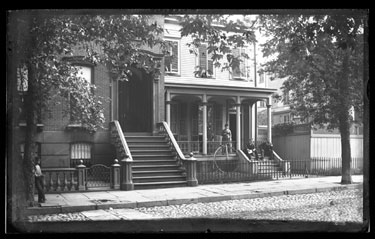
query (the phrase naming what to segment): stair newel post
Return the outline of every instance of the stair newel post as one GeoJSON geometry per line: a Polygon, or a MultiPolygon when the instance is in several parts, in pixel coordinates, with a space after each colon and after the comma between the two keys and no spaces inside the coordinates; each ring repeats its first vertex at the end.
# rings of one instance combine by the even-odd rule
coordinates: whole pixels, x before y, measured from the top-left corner
{"type": "Polygon", "coordinates": [[[198,181],[196,177],[196,163],[197,161],[192,152],[190,154],[190,158],[187,158],[186,161],[187,178],[187,182],[188,186],[196,186],[198,185],[198,181]]]}
{"type": "Polygon", "coordinates": [[[77,178],[78,178],[77,186],[78,190],[86,190],[86,186],[87,174],[86,166],[84,165],[83,164],[83,160],[80,160],[80,164],[76,166],[77,174],[78,174],[77,178]]]}
{"type": "Polygon", "coordinates": [[[120,189],[120,167],[121,167],[117,159],[115,159],[114,162],[115,163],[111,165],[111,173],[110,177],[111,181],[111,185],[110,183],[112,189],[120,189]]]}
{"type": "Polygon", "coordinates": [[[123,190],[127,191],[132,190],[134,189],[134,185],[132,179],[132,159],[127,155],[125,155],[125,159],[124,157],[121,161],[121,184],[120,189],[123,190]]]}

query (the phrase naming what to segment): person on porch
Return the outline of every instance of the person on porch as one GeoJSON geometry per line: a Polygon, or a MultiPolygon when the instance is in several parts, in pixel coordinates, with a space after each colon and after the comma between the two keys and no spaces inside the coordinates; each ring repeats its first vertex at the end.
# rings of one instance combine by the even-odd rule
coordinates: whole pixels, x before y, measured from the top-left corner
{"type": "Polygon", "coordinates": [[[270,160],[273,160],[273,145],[268,139],[267,141],[261,144],[260,147],[262,150],[263,158],[264,156],[269,157],[270,160]]]}
{"type": "Polygon", "coordinates": [[[226,122],[225,127],[222,132],[222,142],[223,148],[222,152],[223,154],[227,151],[224,150],[228,150],[228,153],[231,147],[232,134],[230,128],[229,130],[229,126],[226,122]]]}
{"type": "Polygon", "coordinates": [[[248,144],[247,142],[246,147],[244,151],[247,157],[250,159],[253,157],[255,157],[256,160],[258,160],[258,153],[256,149],[255,144],[253,139],[249,139],[248,144]]]}

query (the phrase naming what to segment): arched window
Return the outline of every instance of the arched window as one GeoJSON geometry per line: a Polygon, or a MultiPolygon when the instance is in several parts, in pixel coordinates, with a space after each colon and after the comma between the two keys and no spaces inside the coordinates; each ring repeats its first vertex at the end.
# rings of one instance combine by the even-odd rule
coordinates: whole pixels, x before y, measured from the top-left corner
{"type": "Polygon", "coordinates": [[[88,167],[91,166],[92,144],[87,142],[74,142],[76,143],[72,143],[70,149],[71,167],[75,167],[80,164],[80,160],[83,160],[83,164],[88,167]]]}

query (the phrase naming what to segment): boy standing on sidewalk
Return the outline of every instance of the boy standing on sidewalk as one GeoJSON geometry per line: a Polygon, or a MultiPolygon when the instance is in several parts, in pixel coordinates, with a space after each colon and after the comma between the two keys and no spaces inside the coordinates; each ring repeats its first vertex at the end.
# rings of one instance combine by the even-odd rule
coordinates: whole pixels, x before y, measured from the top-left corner
{"type": "Polygon", "coordinates": [[[35,169],[34,173],[35,177],[35,182],[36,188],[38,192],[38,202],[40,203],[44,203],[46,199],[45,200],[44,188],[44,184],[43,179],[44,175],[42,173],[40,165],[40,161],[39,157],[36,157],[35,160],[35,169]]]}

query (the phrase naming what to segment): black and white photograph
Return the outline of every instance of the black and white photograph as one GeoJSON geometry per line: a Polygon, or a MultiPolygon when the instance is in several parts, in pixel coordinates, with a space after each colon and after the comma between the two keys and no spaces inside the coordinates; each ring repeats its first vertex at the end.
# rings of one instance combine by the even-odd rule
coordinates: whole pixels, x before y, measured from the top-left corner
{"type": "Polygon", "coordinates": [[[333,232],[370,233],[369,155],[369,9],[103,9],[14,9],[6,11],[6,96],[5,231],[9,234],[82,233],[130,233],[134,234],[203,233],[239,233],[333,232]]]}

